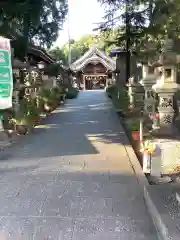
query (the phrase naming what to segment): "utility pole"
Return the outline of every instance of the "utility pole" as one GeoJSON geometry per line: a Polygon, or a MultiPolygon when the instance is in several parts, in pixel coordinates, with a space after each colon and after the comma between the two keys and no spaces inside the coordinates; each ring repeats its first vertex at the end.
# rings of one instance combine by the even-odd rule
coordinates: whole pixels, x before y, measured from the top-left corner
{"type": "Polygon", "coordinates": [[[130,77],[131,59],[130,49],[131,41],[130,37],[131,33],[131,26],[130,17],[129,4],[129,0],[126,0],[125,13],[125,17],[126,33],[126,81],[127,83],[130,77]]]}
{"type": "Polygon", "coordinates": [[[68,54],[68,62],[70,68],[71,62],[71,44],[70,29],[70,4],[69,0],[68,1],[68,51],[69,49],[68,54]]]}

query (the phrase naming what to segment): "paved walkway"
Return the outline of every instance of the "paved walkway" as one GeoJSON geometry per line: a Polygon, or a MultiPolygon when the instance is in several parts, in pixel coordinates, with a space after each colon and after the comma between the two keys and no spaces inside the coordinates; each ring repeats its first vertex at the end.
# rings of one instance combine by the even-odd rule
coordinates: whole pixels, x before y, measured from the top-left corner
{"type": "Polygon", "coordinates": [[[48,119],[46,124],[35,129],[35,133],[24,138],[17,144],[5,151],[0,161],[0,240],[37,240],[102,240],[157,240],[155,230],[147,211],[138,184],[134,175],[125,150],[126,137],[117,117],[103,91],[88,91],[80,93],[78,99],[70,100],[64,108],[60,108],[48,119]]]}

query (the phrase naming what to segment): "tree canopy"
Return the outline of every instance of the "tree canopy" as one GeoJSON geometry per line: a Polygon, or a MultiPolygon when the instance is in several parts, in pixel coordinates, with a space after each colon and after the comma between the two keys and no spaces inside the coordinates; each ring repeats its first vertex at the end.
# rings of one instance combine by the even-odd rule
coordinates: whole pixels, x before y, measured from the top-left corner
{"type": "MultiPolygon", "coordinates": [[[[83,55],[93,44],[97,44],[97,46],[101,49],[106,50],[104,51],[108,52],[114,47],[116,47],[113,45],[109,46],[109,41],[114,39],[114,35],[113,35],[112,31],[108,32],[103,32],[98,34],[94,34],[86,35],[82,36],[79,40],[72,40],[71,43],[71,62],[73,62],[75,61],[83,55]]],[[[53,49],[49,52],[52,57],[57,61],[62,61],[64,65],[67,65],[68,63],[68,54],[69,50],[68,43],[67,43],[61,48],[57,47],[53,49]]]]}
{"type": "Polygon", "coordinates": [[[7,32],[11,32],[13,35],[18,32],[19,37],[22,45],[27,46],[28,42],[44,47],[49,48],[52,44],[57,39],[59,30],[61,29],[67,13],[67,0],[50,0],[52,1],[46,0],[2,0],[0,3],[0,12],[1,10],[0,19],[0,34],[6,36],[7,32]]]}
{"type": "Polygon", "coordinates": [[[103,32],[112,27],[113,22],[118,28],[118,32],[116,38],[117,44],[125,48],[127,43],[127,39],[129,39],[129,48],[136,51],[147,47],[145,43],[149,41],[153,41],[158,49],[160,49],[162,41],[165,37],[178,38],[180,37],[180,17],[179,13],[180,7],[180,1],[176,0],[171,1],[169,0],[97,0],[104,6],[106,6],[106,13],[104,17],[104,22],[98,25],[103,32]]]}
{"type": "Polygon", "coordinates": [[[98,28],[102,31],[108,31],[115,26],[118,30],[115,39],[115,44],[126,50],[126,80],[128,81],[130,74],[130,55],[135,52],[142,58],[151,58],[156,55],[157,51],[162,51],[163,41],[166,37],[173,38],[180,38],[180,18],[179,14],[180,6],[180,0],[174,0],[173,1],[167,0],[98,0],[102,5],[106,7],[106,12],[104,18],[104,22],[99,24],[98,28]]]}

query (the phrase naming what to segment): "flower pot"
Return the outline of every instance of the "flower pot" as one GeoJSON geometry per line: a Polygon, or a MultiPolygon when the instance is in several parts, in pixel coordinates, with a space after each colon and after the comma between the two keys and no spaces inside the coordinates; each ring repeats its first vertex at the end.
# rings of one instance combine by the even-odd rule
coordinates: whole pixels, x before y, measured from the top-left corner
{"type": "Polygon", "coordinates": [[[34,126],[38,126],[36,125],[40,124],[40,120],[41,120],[39,116],[38,117],[34,117],[32,121],[32,123],[34,126]]]}
{"type": "Polygon", "coordinates": [[[28,126],[26,125],[16,125],[15,128],[17,134],[20,135],[26,135],[28,131],[28,126]]]}
{"type": "Polygon", "coordinates": [[[14,129],[7,129],[6,132],[8,136],[8,137],[12,137],[14,133],[14,129]]]}

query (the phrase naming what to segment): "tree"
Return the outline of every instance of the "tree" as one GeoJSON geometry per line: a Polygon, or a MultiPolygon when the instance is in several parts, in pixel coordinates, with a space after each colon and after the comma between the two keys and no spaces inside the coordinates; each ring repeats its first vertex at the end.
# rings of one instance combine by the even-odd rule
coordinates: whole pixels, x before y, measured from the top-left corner
{"type": "Polygon", "coordinates": [[[56,39],[58,35],[58,31],[62,28],[62,25],[65,19],[67,11],[67,0],[51,0],[53,1],[45,0],[7,0],[0,2],[0,9],[1,13],[0,18],[0,34],[5,34],[9,31],[13,31],[13,29],[17,29],[22,34],[19,34],[19,40],[21,43],[22,51],[24,47],[24,54],[28,43],[30,42],[39,46],[49,48],[56,39]]]}
{"type": "Polygon", "coordinates": [[[125,51],[126,49],[126,80],[127,82],[130,76],[130,56],[133,51],[139,47],[139,39],[141,39],[145,32],[146,13],[143,8],[142,10],[140,7],[143,1],[139,0],[100,0],[101,3],[110,7],[106,10],[105,21],[99,25],[99,29],[102,31],[110,31],[108,30],[114,27],[114,24],[118,29],[116,33],[115,41],[110,42],[116,44],[117,46],[120,45],[125,51]]]}
{"type": "Polygon", "coordinates": [[[131,51],[138,50],[142,49],[147,41],[150,39],[157,43],[157,47],[161,47],[160,44],[165,35],[174,38],[180,38],[180,17],[179,13],[180,7],[180,2],[177,0],[170,1],[168,0],[98,0],[103,5],[108,6],[105,17],[105,21],[98,26],[103,31],[112,28],[113,22],[115,23],[119,30],[116,39],[117,43],[123,45],[125,49],[127,47],[125,46],[127,38],[130,38],[130,47],[131,51]]]}
{"type": "Polygon", "coordinates": [[[57,62],[64,64],[62,65],[67,65],[68,61],[67,62],[67,57],[63,51],[63,49],[61,49],[58,47],[55,48],[51,50],[49,50],[49,53],[53,59],[57,62]]]}
{"type": "MultiPolygon", "coordinates": [[[[42,9],[40,13],[40,20],[38,25],[36,26],[33,25],[31,29],[30,28],[30,33],[29,37],[33,39],[34,43],[35,42],[41,46],[49,48],[52,44],[57,39],[59,31],[60,30],[62,29],[64,21],[65,20],[68,8],[67,7],[67,0],[50,0],[52,1],[47,0],[43,0],[43,5],[42,9]]],[[[33,0],[36,1],[38,0],[33,0]]]]}
{"type": "MultiPolygon", "coordinates": [[[[107,52],[111,52],[109,51],[115,46],[113,45],[109,46],[109,41],[111,40],[112,42],[114,36],[112,32],[113,31],[108,32],[110,33],[104,32],[97,34],[91,34],[82,36],[79,40],[71,40],[71,56],[72,62],[76,61],[79,58],[87,51],[88,51],[90,47],[94,44],[97,44],[98,48],[99,48],[107,52]]],[[[57,61],[62,61],[64,65],[68,65],[68,57],[69,47],[67,42],[62,48],[57,47],[49,51],[50,55],[57,61]]]]}

